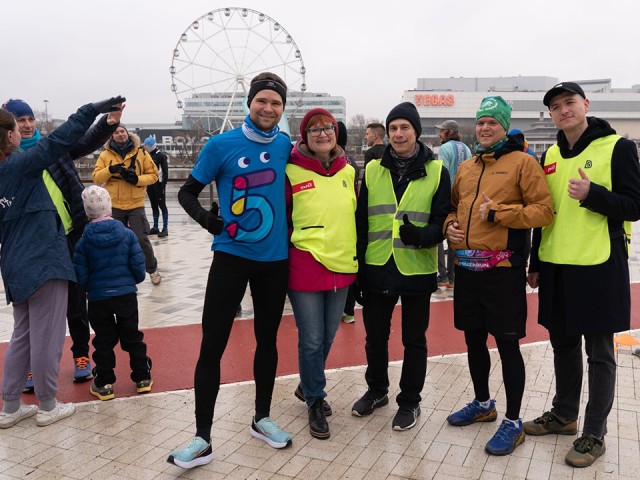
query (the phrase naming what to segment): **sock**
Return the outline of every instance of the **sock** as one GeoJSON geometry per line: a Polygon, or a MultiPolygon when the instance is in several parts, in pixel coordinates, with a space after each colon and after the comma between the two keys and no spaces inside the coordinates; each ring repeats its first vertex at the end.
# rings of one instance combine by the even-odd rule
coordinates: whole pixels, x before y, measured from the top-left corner
{"type": "Polygon", "coordinates": [[[8,414],[12,414],[18,411],[20,407],[20,399],[16,399],[18,400],[4,400],[4,404],[3,411],[8,414]]]}
{"type": "Polygon", "coordinates": [[[486,401],[481,401],[477,402],[485,409],[487,409],[489,408],[491,404],[491,400],[490,399],[486,401]]]}
{"type": "Polygon", "coordinates": [[[40,409],[44,411],[49,411],[53,410],[56,406],[57,405],[57,401],[55,397],[49,399],[43,400],[45,399],[40,399],[40,409]]]}
{"type": "Polygon", "coordinates": [[[513,425],[514,428],[519,428],[519,419],[515,420],[510,419],[506,417],[505,416],[505,420],[509,422],[513,425]]]}

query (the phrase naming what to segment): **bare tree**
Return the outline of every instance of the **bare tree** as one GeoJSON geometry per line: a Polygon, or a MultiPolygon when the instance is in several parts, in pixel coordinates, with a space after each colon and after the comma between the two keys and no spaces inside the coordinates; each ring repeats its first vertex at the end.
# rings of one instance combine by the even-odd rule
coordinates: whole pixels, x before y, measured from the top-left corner
{"type": "Polygon", "coordinates": [[[349,134],[349,144],[362,146],[363,142],[363,138],[366,131],[367,125],[371,123],[382,123],[379,119],[375,118],[367,118],[362,114],[357,114],[351,118],[348,124],[349,134]]]}
{"type": "Polygon", "coordinates": [[[34,115],[37,122],[37,127],[40,133],[44,135],[52,132],[54,128],[52,119],[50,114],[46,113],[41,110],[34,110],[34,115]]]}

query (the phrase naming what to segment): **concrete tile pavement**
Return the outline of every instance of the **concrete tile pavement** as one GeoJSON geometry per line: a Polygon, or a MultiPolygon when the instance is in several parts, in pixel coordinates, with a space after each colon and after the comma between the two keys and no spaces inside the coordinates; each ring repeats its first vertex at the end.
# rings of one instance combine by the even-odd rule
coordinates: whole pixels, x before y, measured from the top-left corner
{"type": "MultiPolygon", "coordinates": [[[[574,469],[564,464],[564,456],[576,437],[568,436],[529,437],[511,456],[495,457],[486,454],[483,447],[496,430],[498,423],[479,424],[458,428],[447,425],[446,416],[472,399],[473,392],[464,354],[430,357],[418,426],[404,433],[391,430],[401,363],[390,364],[391,404],[362,419],[351,415],[351,405],[366,389],[363,366],[338,369],[327,373],[327,391],[334,413],[329,419],[331,438],[322,442],[309,436],[306,407],[293,396],[298,376],[277,378],[271,416],[295,437],[291,447],[278,451],[251,437],[247,431],[253,410],[254,388],[251,382],[221,386],[213,429],[214,460],[211,464],[187,471],[164,462],[170,450],[188,441],[194,434],[194,393],[189,390],[78,404],[76,414],[49,427],[36,427],[34,419],[27,419],[11,429],[0,431],[0,479],[215,479],[220,478],[291,479],[336,478],[433,479],[627,479],[640,478],[640,359],[624,347],[617,352],[618,371],[617,394],[609,421],[606,454],[588,469],[574,469]]],[[[170,219],[170,237],[153,240],[164,281],[156,288],[145,280],[139,292],[142,328],[199,323],[211,254],[207,247],[211,236],[183,216],[170,219]]],[[[550,408],[554,390],[552,354],[548,341],[522,347],[528,372],[522,408],[523,419],[530,419],[550,408]]],[[[504,415],[505,400],[498,352],[492,352],[491,394],[496,398],[500,421],[504,415]]],[[[11,306],[0,308],[0,341],[7,341],[12,330],[11,306]]],[[[635,234],[631,258],[632,278],[637,279],[639,239],[635,234]]],[[[252,315],[249,295],[243,301],[243,317],[252,315]]]]}

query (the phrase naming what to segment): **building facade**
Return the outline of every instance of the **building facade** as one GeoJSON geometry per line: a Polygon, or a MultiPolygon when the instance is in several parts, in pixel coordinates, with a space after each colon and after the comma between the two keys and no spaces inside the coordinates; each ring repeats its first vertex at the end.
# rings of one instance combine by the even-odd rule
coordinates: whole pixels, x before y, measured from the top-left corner
{"type": "MultiPolygon", "coordinates": [[[[404,91],[403,100],[415,104],[420,114],[423,128],[422,140],[429,144],[439,145],[438,132],[435,126],[450,118],[460,123],[463,142],[472,143],[475,135],[475,113],[483,98],[490,95],[500,95],[513,107],[511,128],[517,128],[523,131],[533,149],[539,154],[555,143],[556,130],[542,101],[544,93],[561,81],[555,77],[519,76],[518,77],[448,78],[418,78],[416,90],[404,91]]],[[[593,80],[575,80],[585,91],[590,101],[590,110],[588,115],[603,118],[609,122],[618,134],[637,141],[640,137],[640,85],[635,85],[628,89],[612,88],[610,79],[597,79],[593,80]]]]}

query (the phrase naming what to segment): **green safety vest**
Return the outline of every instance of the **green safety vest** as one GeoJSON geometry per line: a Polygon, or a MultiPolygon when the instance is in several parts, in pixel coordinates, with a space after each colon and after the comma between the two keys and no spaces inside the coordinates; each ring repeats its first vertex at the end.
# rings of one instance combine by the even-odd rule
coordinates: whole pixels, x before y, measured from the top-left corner
{"type": "Polygon", "coordinates": [[[355,211],[357,202],[355,191],[355,170],[351,168],[344,168],[332,176],[324,176],[293,164],[286,164],[286,174],[291,184],[292,194],[292,221],[293,227],[291,242],[298,250],[308,251],[313,257],[330,271],[348,274],[358,272],[356,245],[355,211]]]}
{"type": "Polygon", "coordinates": [[[365,173],[368,196],[368,243],[365,258],[366,264],[380,266],[386,264],[392,253],[398,270],[405,276],[436,273],[437,269],[437,246],[426,248],[419,248],[405,245],[400,239],[399,232],[405,213],[414,225],[421,227],[428,225],[431,211],[432,200],[439,186],[443,161],[433,160],[425,164],[427,176],[410,181],[399,203],[397,203],[390,171],[381,165],[380,160],[373,160],[367,166],[365,173]]]}
{"type": "MultiPolygon", "coordinates": [[[[588,266],[601,264],[609,259],[611,243],[607,217],[580,206],[580,202],[569,197],[567,190],[570,178],[579,178],[578,168],[582,168],[591,181],[612,191],[611,162],[614,146],[621,137],[617,135],[610,135],[592,141],[588,147],[574,158],[563,158],[557,145],[552,146],[546,153],[544,167],[553,202],[555,215],[553,223],[542,228],[542,236],[539,251],[539,257],[542,261],[559,264],[588,266]]],[[[628,243],[630,238],[631,226],[630,222],[625,222],[624,228],[628,243]]]]}

